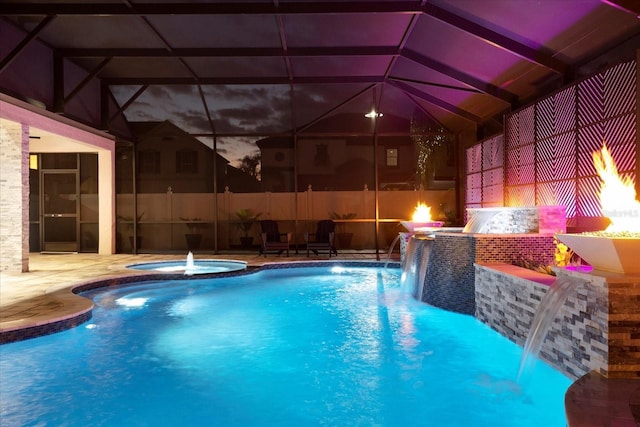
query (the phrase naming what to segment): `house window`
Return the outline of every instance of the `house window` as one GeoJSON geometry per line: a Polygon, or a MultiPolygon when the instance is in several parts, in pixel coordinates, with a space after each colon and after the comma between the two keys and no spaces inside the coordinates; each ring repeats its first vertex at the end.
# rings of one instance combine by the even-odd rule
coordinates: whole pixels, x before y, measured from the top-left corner
{"type": "Polygon", "coordinates": [[[391,167],[397,167],[398,165],[398,149],[394,148],[388,148],[390,149],[386,149],[386,166],[391,167]]]}
{"type": "Polygon", "coordinates": [[[198,152],[194,150],[181,150],[176,152],[176,173],[183,174],[196,174],[198,171],[198,152]]]}
{"type": "Polygon", "coordinates": [[[317,144],[316,147],[316,152],[314,158],[314,166],[328,166],[330,162],[329,163],[329,159],[328,146],[325,144],[317,144]]]}
{"type": "Polygon", "coordinates": [[[160,174],[160,151],[141,151],[138,153],[139,157],[138,163],[139,169],[139,173],[144,174],[160,174]]]}

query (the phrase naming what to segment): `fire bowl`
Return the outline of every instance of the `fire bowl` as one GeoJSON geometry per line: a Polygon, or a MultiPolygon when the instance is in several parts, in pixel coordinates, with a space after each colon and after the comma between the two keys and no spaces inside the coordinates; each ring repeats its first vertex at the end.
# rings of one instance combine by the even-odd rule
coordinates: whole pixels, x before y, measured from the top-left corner
{"type": "Polygon", "coordinates": [[[414,233],[427,232],[434,228],[439,228],[443,226],[444,222],[442,221],[414,222],[412,221],[401,221],[401,223],[409,232],[414,233]]]}
{"type": "Polygon", "coordinates": [[[567,246],[586,262],[592,266],[596,270],[625,274],[640,274],[640,262],[638,262],[638,256],[640,253],[640,238],[635,237],[620,237],[614,234],[610,236],[604,235],[604,233],[592,234],[582,233],[584,234],[555,234],[556,238],[567,246]]]}

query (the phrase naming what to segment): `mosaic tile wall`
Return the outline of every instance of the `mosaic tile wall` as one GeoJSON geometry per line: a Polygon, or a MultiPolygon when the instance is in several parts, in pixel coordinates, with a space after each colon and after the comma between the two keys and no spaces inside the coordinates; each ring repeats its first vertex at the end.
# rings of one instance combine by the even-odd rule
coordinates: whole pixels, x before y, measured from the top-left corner
{"type": "MultiPolygon", "coordinates": [[[[556,318],[542,346],[540,357],[569,376],[577,378],[593,370],[609,378],[640,378],[640,349],[637,344],[637,337],[640,330],[639,317],[640,277],[616,276],[603,277],[596,274],[588,274],[563,270],[558,270],[558,277],[570,277],[577,282],[575,292],[571,293],[556,318]]],[[[476,317],[503,335],[520,345],[524,345],[534,316],[542,298],[549,288],[545,285],[501,271],[499,266],[475,265],[476,287],[476,317]]]]}
{"type": "Polygon", "coordinates": [[[423,301],[432,305],[448,310],[471,315],[475,312],[474,279],[473,261],[476,256],[475,241],[472,235],[459,233],[437,233],[434,241],[423,291],[423,301]]]}
{"type": "Polygon", "coordinates": [[[424,284],[423,301],[435,306],[449,310],[466,314],[475,314],[475,274],[474,263],[511,263],[521,258],[542,262],[549,265],[553,263],[555,248],[553,241],[553,236],[533,234],[523,235],[492,235],[457,233],[437,233],[429,262],[427,277],[424,284]]]}
{"type": "Polygon", "coordinates": [[[486,263],[513,263],[522,259],[539,262],[548,265],[553,265],[554,261],[555,251],[554,237],[551,235],[542,235],[534,234],[532,235],[475,235],[476,253],[475,262],[486,263]]]}

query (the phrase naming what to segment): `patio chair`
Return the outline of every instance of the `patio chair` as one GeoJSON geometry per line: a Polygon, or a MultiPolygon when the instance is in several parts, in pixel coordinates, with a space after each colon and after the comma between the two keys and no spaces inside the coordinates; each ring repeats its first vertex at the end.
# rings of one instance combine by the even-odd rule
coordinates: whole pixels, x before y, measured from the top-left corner
{"type": "Polygon", "coordinates": [[[260,220],[262,245],[261,252],[266,258],[267,252],[278,251],[279,256],[285,250],[288,257],[289,255],[289,250],[292,234],[291,232],[285,233],[280,233],[279,231],[277,222],[273,220],[260,220]]]}
{"type": "Polygon", "coordinates": [[[322,220],[317,223],[317,228],[315,233],[304,232],[304,235],[307,248],[307,258],[312,250],[317,256],[319,251],[324,250],[328,252],[330,258],[332,254],[337,255],[337,251],[334,245],[335,229],[335,223],[331,220],[322,220]]]}

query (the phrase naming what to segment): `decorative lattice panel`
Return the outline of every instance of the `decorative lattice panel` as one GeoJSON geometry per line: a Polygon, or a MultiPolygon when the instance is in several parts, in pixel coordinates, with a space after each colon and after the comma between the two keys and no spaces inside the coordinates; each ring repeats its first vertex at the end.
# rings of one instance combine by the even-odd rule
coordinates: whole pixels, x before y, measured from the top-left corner
{"type": "Polygon", "coordinates": [[[568,179],[572,179],[575,177],[576,165],[576,156],[566,156],[564,157],[558,157],[547,160],[542,160],[537,163],[537,182],[547,182],[568,179]]]}
{"type": "Polygon", "coordinates": [[[508,150],[512,148],[531,143],[535,141],[535,106],[530,106],[508,116],[506,120],[507,130],[505,144],[508,150]]]}
{"type": "Polygon", "coordinates": [[[603,139],[608,146],[613,146],[623,144],[635,143],[636,139],[636,130],[635,123],[637,119],[635,113],[631,114],[627,114],[608,120],[604,124],[604,132],[603,139]]]}
{"type": "Polygon", "coordinates": [[[536,182],[535,181],[535,155],[534,157],[535,148],[533,144],[519,147],[507,151],[506,168],[505,172],[507,185],[516,185],[536,182]]]}
{"type": "Polygon", "coordinates": [[[476,204],[480,204],[482,200],[482,173],[477,173],[475,174],[467,175],[466,198],[466,205],[471,203],[476,204]]]}
{"type": "Polygon", "coordinates": [[[548,138],[555,134],[554,119],[554,97],[549,97],[539,102],[537,106],[537,115],[538,119],[537,128],[537,139],[543,139],[548,138]]]}
{"type": "Polygon", "coordinates": [[[482,144],[478,144],[472,147],[471,147],[466,150],[466,170],[467,174],[479,172],[482,170],[482,144]]]}
{"type": "Polygon", "coordinates": [[[483,171],[482,177],[483,187],[491,185],[502,185],[504,180],[503,169],[501,168],[492,169],[483,171]]]}
{"type": "Polygon", "coordinates": [[[614,117],[625,113],[634,112],[636,105],[636,97],[637,76],[636,65],[633,61],[619,64],[602,72],[604,76],[603,80],[604,94],[604,118],[614,117]]]}
{"type": "Polygon", "coordinates": [[[531,106],[523,109],[519,114],[520,118],[519,125],[519,135],[520,144],[527,144],[535,142],[535,106],[531,106]]]}
{"type": "Polygon", "coordinates": [[[624,144],[608,145],[607,147],[615,162],[619,172],[635,172],[636,162],[636,157],[637,145],[633,143],[628,143],[624,144]]]}
{"type": "Polygon", "coordinates": [[[535,184],[529,185],[517,186],[509,187],[505,188],[505,206],[511,206],[515,207],[522,206],[535,206],[535,184]]]}
{"type": "Polygon", "coordinates": [[[482,153],[474,152],[474,173],[482,172],[482,188],[481,195],[474,193],[473,204],[480,196],[484,207],[499,206],[501,192],[505,206],[565,205],[569,224],[590,224],[588,220],[597,220],[602,215],[599,201],[600,181],[594,166],[592,153],[601,149],[603,142],[607,144],[621,175],[630,177],[635,181],[638,168],[638,137],[637,133],[638,111],[638,64],[633,60],[609,68],[558,92],[528,107],[505,116],[505,129],[502,154],[504,170],[495,166],[501,155],[494,138],[475,147],[483,146],[482,153]],[[498,180],[501,173],[504,184],[502,189],[498,180]]]}
{"type": "Polygon", "coordinates": [[[548,138],[555,135],[575,129],[576,125],[576,101],[575,97],[576,91],[576,87],[571,87],[560,92],[541,101],[537,104],[536,117],[536,135],[538,140],[548,138]]]}
{"type": "Polygon", "coordinates": [[[502,183],[494,185],[490,185],[483,187],[483,200],[482,207],[500,207],[504,206],[504,187],[502,183]]]}
{"type": "Polygon", "coordinates": [[[600,73],[585,80],[578,85],[578,127],[586,126],[601,121],[604,116],[604,74],[600,73]]]}
{"type": "Polygon", "coordinates": [[[576,135],[574,131],[553,136],[545,140],[538,141],[536,144],[536,161],[547,160],[559,157],[574,156],[576,148],[576,135]]]}
{"type": "Polygon", "coordinates": [[[577,181],[576,216],[598,217],[602,215],[599,199],[599,194],[601,183],[599,177],[592,176],[590,177],[582,178],[577,181]]]}
{"type": "Polygon", "coordinates": [[[555,99],[555,114],[554,118],[555,126],[555,130],[554,134],[559,134],[573,130],[576,128],[576,94],[577,90],[575,86],[572,86],[556,94],[555,99]]]}
{"type": "MultiPolygon", "coordinates": [[[[607,147],[615,162],[619,172],[635,172],[636,164],[637,145],[633,142],[619,144],[607,144],[607,147]]],[[[580,147],[577,158],[578,164],[578,176],[582,177],[587,176],[596,175],[597,172],[593,163],[593,152],[601,151],[602,143],[598,143],[593,139],[582,139],[579,135],[580,147]]]]}
{"type": "Polygon", "coordinates": [[[605,126],[603,122],[602,122],[578,129],[577,137],[578,141],[578,153],[587,153],[589,154],[600,149],[604,139],[604,130],[605,126]]]}
{"type": "Polygon", "coordinates": [[[508,115],[505,120],[505,144],[506,150],[508,150],[519,145],[519,135],[518,128],[519,116],[516,112],[515,114],[508,115]]]}
{"type": "Polygon", "coordinates": [[[503,137],[499,136],[487,140],[482,143],[482,151],[483,155],[482,168],[484,170],[490,169],[498,167],[503,167],[504,159],[504,146],[503,137]]]}

